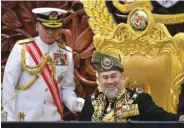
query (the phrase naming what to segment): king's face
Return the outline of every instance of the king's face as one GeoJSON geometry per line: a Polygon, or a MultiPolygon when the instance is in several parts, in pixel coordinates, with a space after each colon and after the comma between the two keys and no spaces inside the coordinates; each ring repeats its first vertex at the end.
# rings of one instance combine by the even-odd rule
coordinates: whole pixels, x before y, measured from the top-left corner
{"type": "Polygon", "coordinates": [[[101,86],[102,92],[105,92],[106,89],[113,91],[117,89],[118,89],[118,92],[121,91],[122,87],[123,89],[123,84],[122,84],[124,77],[124,75],[119,71],[114,70],[112,71],[108,71],[99,73],[98,81],[100,88],[101,86]]]}

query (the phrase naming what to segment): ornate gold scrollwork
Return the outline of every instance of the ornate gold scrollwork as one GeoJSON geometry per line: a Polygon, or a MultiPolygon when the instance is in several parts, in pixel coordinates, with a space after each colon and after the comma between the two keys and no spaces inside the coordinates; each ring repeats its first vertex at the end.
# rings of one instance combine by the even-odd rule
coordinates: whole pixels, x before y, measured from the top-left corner
{"type": "MultiPolygon", "coordinates": [[[[94,42],[96,49],[106,54],[111,54],[119,52],[124,58],[128,58],[134,55],[139,55],[143,56],[147,58],[153,58],[163,53],[166,53],[170,55],[172,60],[172,79],[169,98],[171,101],[167,111],[176,112],[177,105],[181,88],[181,84],[184,79],[184,65],[183,60],[184,54],[184,50],[181,50],[183,43],[181,40],[176,42],[178,35],[174,38],[169,34],[166,28],[163,24],[157,23],[152,26],[148,30],[144,35],[139,35],[132,33],[131,32],[129,26],[125,24],[119,24],[116,29],[115,32],[108,36],[96,35],[95,35],[93,44],[94,42]]],[[[184,36],[180,33],[180,38],[184,36]]]]}

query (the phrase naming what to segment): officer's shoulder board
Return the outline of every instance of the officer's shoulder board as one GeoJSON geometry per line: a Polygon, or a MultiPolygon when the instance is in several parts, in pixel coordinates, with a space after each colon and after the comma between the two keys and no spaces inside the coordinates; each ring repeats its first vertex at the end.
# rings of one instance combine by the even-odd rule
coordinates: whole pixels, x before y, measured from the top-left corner
{"type": "Polygon", "coordinates": [[[72,52],[72,48],[62,43],[58,43],[58,46],[63,49],[68,50],[66,51],[72,52]]]}
{"type": "Polygon", "coordinates": [[[17,41],[17,43],[21,45],[26,43],[30,43],[30,42],[34,41],[34,38],[29,38],[25,39],[17,41]]]}

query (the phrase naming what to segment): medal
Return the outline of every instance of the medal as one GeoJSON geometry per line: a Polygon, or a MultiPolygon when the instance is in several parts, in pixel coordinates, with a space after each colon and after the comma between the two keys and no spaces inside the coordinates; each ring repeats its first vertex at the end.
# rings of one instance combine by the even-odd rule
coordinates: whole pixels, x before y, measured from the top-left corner
{"type": "Polygon", "coordinates": [[[58,75],[57,82],[60,83],[61,83],[64,78],[63,74],[62,76],[61,74],[59,77],[58,75]]]}
{"type": "Polygon", "coordinates": [[[65,53],[60,52],[56,52],[52,54],[54,54],[54,57],[55,65],[68,65],[68,61],[67,54],[65,53]]]}
{"type": "Polygon", "coordinates": [[[64,55],[63,53],[63,58],[66,66],[67,64],[68,66],[68,60],[66,52],[64,55]]]}
{"type": "Polygon", "coordinates": [[[62,64],[62,60],[61,59],[62,53],[60,52],[56,52],[52,54],[54,54],[54,59],[55,65],[61,65],[62,64]]]}
{"type": "Polygon", "coordinates": [[[111,110],[111,104],[113,103],[109,103],[108,107],[107,107],[106,111],[108,114],[111,110]]]}
{"type": "Polygon", "coordinates": [[[123,105],[121,109],[121,112],[123,112],[127,109],[127,105],[123,105]]]}

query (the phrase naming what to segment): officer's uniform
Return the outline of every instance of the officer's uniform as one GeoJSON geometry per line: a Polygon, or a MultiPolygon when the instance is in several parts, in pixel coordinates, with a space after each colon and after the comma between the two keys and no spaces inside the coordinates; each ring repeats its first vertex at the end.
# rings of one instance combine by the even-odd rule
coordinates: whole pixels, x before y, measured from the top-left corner
{"type": "MultiPolygon", "coordinates": [[[[180,114],[175,114],[169,113],[164,110],[156,105],[155,104],[152,99],[150,95],[146,93],[138,93],[138,92],[123,88],[116,96],[115,100],[110,100],[105,96],[103,92],[97,91],[89,97],[86,98],[84,106],[82,112],[80,113],[79,120],[86,121],[94,121],[101,122],[99,121],[108,122],[115,121],[115,122],[132,120],[141,121],[173,121],[184,120],[184,116],[178,115],[180,114]]],[[[105,72],[115,70],[119,70],[117,71],[123,72],[123,68],[120,61],[116,58],[99,52],[94,52],[92,59],[92,62],[98,73],[99,72],[105,72]]]]}
{"type": "MultiPolygon", "coordinates": [[[[50,91],[47,85],[45,79],[44,81],[43,76],[39,76],[33,84],[29,88],[19,91],[34,78],[35,74],[31,74],[24,70],[23,71],[22,64],[23,62],[22,57],[23,57],[22,50],[23,46],[30,43],[35,42],[43,55],[48,55],[54,58],[55,68],[55,78],[59,87],[61,95],[60,94],[61,98],[66,106],[73,112],[78,111],[77,104],[77,99],[76,95],[74,91],[75,87],[73,79],[73,69],[74,71],[73,58],[71,48],[65,45],[59,45],[58,42],[54,42],[53,44],[49,45],[45,43],[41,40],[39,36],[34,38],[22,40],[17,42],[11,52],[6,65],[4,73],[3,86],[3,102],[6,102],[12,95],[17,93],[16,97],[10,100],[7,104],[3,106],[5,111],[8,113],[8,121],[18,121],[22,118],[26,121],[57,121],[62,120],[60,115],[57,110],[57,108],[54,102],[50,91]],[[21,112],[23,117],[19,117],[21,112]],[[17,92],[20,91],[20,93],[17,92]]],[[[24,57],[27,67],[34,67],[36,66],[35,62],[29,52],[26,49],[25,59],[24,57]]],[[[49,10],[52,11],[52,8],[49,10]]],[[[57,12],[57,10],[54,11],[57,12]]]]}

